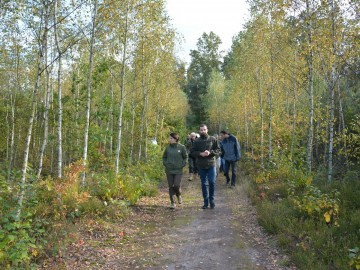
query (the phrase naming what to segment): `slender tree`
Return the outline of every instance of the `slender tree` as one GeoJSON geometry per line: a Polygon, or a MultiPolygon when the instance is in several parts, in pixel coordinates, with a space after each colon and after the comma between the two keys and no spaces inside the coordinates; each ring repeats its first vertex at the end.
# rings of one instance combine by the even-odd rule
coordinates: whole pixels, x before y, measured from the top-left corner
{"type": "MultiPolygon", "coordinates": [[[[89,67],[87,81],[87,87],[86,110],[86,121],[84,133],[84,137],[83,160],[83,165],[86,169],[87,165],[88,154],[89,134],[90,118],[91,106],[92,86],[91,88],[92,74],[94,54],[95,32],[97,21],[98,4],[97,0],[94,0],[92,3],[93,7],[92,8],[91,31],[89,45],[89,67]]],[[[83,172],[81,179],[82,185],[86,184],[85,183],[85,172],[83,172]]]]}
{"type": "Polygon", "coordinates": [[[50,17],[50,5],[45,5],[41,7],[43,12],[40,18],[43,23],[44,23],[43,28],[38,29],[39,33],[37,60],[37,68],[36,79],[32,94],[32,104],[25,144],[23,163],[21,172],[20,189],[18,200],[18,204],[16,212],[16,218],[19,219],[20,218],[24,200],[26,187],[26,182],[28,163],[29,153],[32,136],[34,119],[36,110],[37,100],[37,95],[40,85],[40,81],[42,74],[45,69],[44,64],[44,54],[47,42],[48,34],[48,28],[50,17]]]}

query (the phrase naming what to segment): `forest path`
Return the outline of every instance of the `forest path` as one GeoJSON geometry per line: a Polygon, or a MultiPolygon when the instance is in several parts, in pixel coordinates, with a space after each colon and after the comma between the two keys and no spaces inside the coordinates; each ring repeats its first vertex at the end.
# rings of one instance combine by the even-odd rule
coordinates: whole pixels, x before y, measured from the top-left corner
{"type": "Polygon", "coordinates": [[[131,210],[128,217],[120,224],[112,228],[97,223],[84,225],[81,230],[82,238],[81,242],[77,241],[69,247],[57,263],[53,261],[51,265],[65,269],[150,269],[155,270],[166,269],[211,270],[230,270],[235,269],[252,270],[297,269],[292,266],[284,266],[289,264],[287,257],[277,250],[274,240],[263,232],[257,222],[255,209],[248,199],[242,185],[238,185],[232,190],[225,185],[225,179],[223,175],[219,175],[216,184],[215,201],[216,205],[215,209],[201,209],[202,203],[200,180],[189,181],[186,173],[182,181],[183,204],[172,211],[169,207],[168,189],[164,181],[157,197],[143,197],[131,210]]]}

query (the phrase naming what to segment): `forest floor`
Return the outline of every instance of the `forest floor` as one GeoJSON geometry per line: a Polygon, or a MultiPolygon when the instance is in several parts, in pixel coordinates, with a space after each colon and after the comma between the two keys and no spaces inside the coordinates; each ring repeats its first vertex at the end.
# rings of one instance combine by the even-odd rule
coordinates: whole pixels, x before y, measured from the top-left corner
{"type": "Polygon", "coordinates": [[[183,204],[177,206],[175,210],[170,209],[167,183],[163,182],[157,197],[144,197],[134,206],[129,208],[129,212],[121,222],[114,224],[105,220],[91,220],[75,225],[74,241],[56,258],[50,258],[44,261],[40,269],[144,269],[205,269],[224,270],[241,269],[245,270],[250,269],[258,270],[263,269],[271,270],[276,269],[296,269],[289,261],[288,257],[276,247],[276,241],[270,236],[263,232],[257,221],[255,208],[250,202],[245,193],[243,185],[239,184],[232,190],[225,185],[225,179],[222,174],[217,178],[215,201],[216,205],[215,209],[201,209],[202,203],[200,180],[188,181],[188,175],[184,175],[182,182],[183,204]]]}

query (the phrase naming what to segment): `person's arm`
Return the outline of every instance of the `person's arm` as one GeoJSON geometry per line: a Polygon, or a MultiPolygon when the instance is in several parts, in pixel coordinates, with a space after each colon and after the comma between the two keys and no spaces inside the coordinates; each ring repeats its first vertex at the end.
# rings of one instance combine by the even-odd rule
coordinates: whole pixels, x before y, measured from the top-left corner
{"type": "Polygon", "coordinates": [[[167,157],[167,148],[165,148],[162,159],[164,167],[165,165],[166,167],[167,157]]]}
{"type": "Polygon", "coordinates": [[[236,159],[237,161],[240,160],[241,156],[241,150],[239,141],[236,139],[236,146],[235,144],[236,150],[236,159]]]}
{"type": "Polygon", "coordinates": [[[212,144],[212,147],[210,151],[210,155],[209,155],[210,157],[215,156],[220,156],[221,154],[221,148],[219,142],[219,141],[214,138],[214,140],[212,144]]]}
{"type": "Polygon", "coordinates": [[[197,147],[197,142],[195,141],[192,145],[192,147],[190,149],[190,156],[194,158],[198,158],[200,156],[200,152],[197,147]]]}
{"type": "Polygon", "coordinates": [[[187,150],[185,146],[182,146],[182,153],[183,163],[183,167],[185,167],[187,163],[188,157],[188,155],[187,150]]]}
{"type": "Polygon", "coordinates": [[[220,157],[223,158],[225,153],[222,143],[219,142],[221,152],[220,157]]]}

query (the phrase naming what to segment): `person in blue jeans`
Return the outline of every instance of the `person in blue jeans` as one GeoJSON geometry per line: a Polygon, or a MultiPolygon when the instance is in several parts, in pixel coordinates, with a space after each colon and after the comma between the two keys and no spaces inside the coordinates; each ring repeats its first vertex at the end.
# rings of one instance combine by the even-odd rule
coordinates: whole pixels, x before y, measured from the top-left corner
{"type": "Polygon", "coordinates": [[[201,124],[199,128],[200,137],[194,142],[190,151],[190,155],[196,159],[196,164],[201,181],[201,185],[203,198],[204,202],[202,209],[206,209],[210,206],[211,209],[215,208],[215,194],[216,172],[216,156],[220,156],[221,152],[220,146],[218,140],[213,137],[208,135],[208,129],[205,124],[201,124]]]}
{"type": "Polygon", "coordinates": [[[236,181],[236,163],[240,160],[241,154],[240,145],[236,137],[231,134],[228,131],[224,130],[220,132],[220,134],[222,138],[221,145],[221,153],[222,157],[225,161],[224,174],[226,178],[227,182],[227,184],[230,184],[230,178],[229,174],[230,168],[231,166],[231,185],[228,187],[232,188],[235,187],[236,181]]]}

